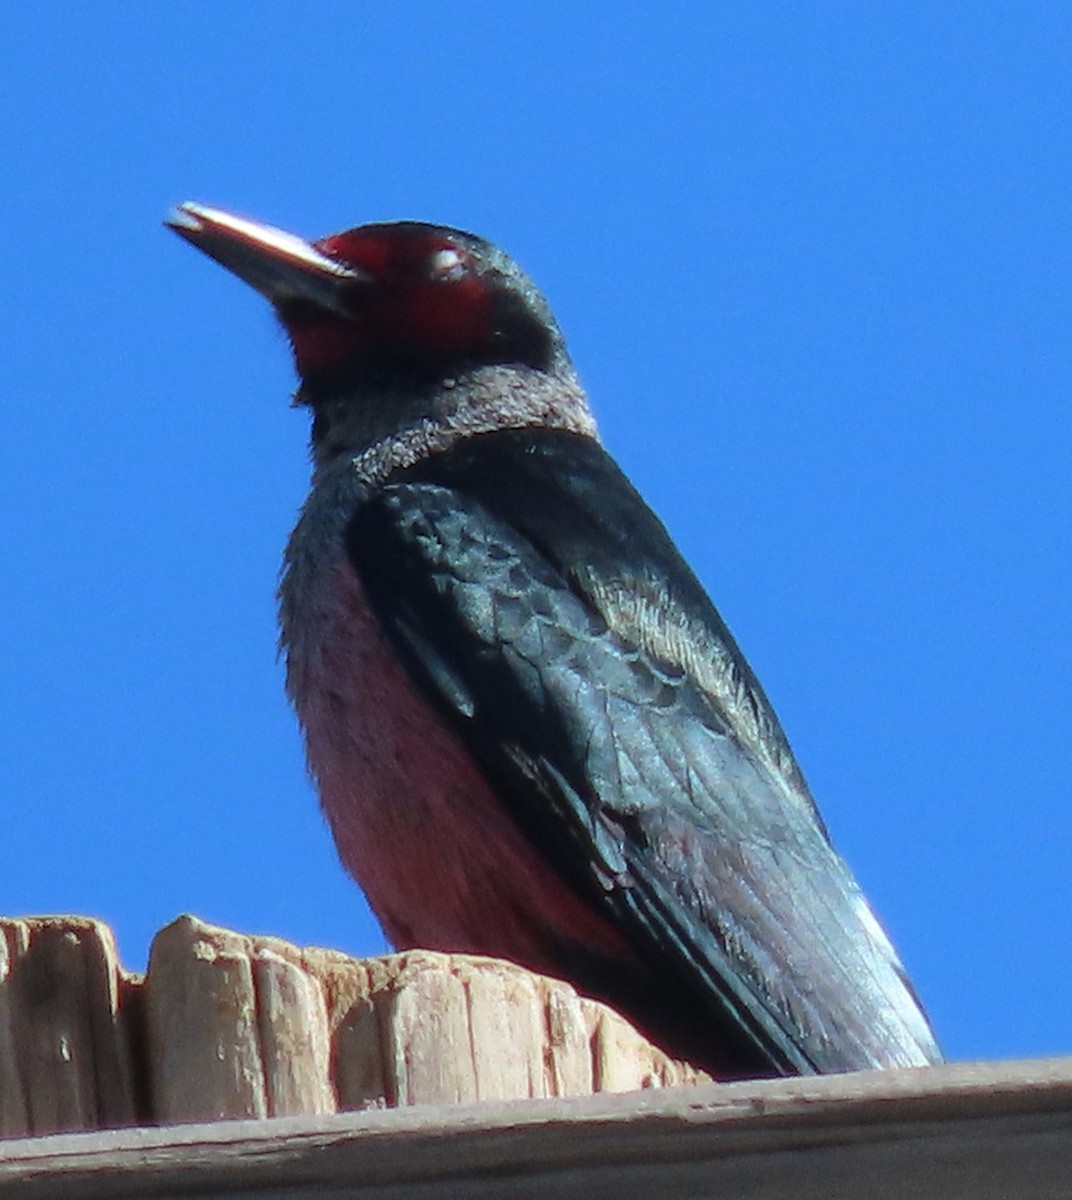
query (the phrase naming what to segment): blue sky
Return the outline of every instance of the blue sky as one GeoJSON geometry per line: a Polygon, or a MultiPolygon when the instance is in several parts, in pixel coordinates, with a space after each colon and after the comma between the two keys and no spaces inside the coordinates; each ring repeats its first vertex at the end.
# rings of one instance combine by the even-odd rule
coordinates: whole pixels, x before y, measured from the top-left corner
{"type": "Polygon", "coordinates": [[[385,946],[356,889],[340,870],[309,783],[275,655],[274,592],[281,549],[307,485],[306,415],[287,408],[293,378],[285,341],[260,298],[160,227],[168,207],[187,198],[232,208],[313,237],[370,220],[409,217],[459,225],[499,241],[529,270],[554,304],[610,447],[666,522],[708,587],[774,701],[834,835],[903,953],[952,1058],[1072,1053],[1070,649],[1072,18],[1063,4],[628,6],[529,4],[32,4],[9,0],[0,16],[0,238],[3,383],[0,436],[4,704],[0,736],[0,912],[89,912],[113,923],[127,964],[141,966],[153,930],[184,910],[243,929],[370,954],[385,946]]]}

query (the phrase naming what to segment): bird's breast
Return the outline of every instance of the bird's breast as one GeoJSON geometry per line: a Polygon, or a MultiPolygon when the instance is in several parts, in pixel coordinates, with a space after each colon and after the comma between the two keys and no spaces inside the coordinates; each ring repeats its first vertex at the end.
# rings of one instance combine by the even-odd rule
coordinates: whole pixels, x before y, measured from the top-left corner
{"type": "Polygon", "coordinates": [[[318,570],[309,570],[310,555],[291,553],[291,563],[305,561],[305,569],[289,569],[283,588],[283,630],[288,660],[288,686],[306,735],[309,764],[343,864],[359,882],[391,942],[400,949],[413,947],[501,956],[543,973],[557,974],[561,947],[580,943],[613,958],[632,958],[623,938],[589,903],[572,891],[524,836],[458,736],[422,696],[395,655],[366,600],[362,584],[341,550],[318,570]]]}

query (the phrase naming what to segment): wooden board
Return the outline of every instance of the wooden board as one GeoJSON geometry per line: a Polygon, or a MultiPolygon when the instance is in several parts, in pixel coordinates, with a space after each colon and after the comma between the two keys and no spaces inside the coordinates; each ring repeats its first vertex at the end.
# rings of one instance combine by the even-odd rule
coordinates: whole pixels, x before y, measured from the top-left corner
{"type": "Polygon", "coordinates": [[[6,1143],[0,1162],[0,1200],[124,1200],[135,1197],[205,1198],[240,1194],[244,1200],[288,1200],[332,1196],[379,1200],[434,1200],[447,1197],[558,1200],[684,1200],[691,1197],[748,1200],[1050,1200],[1072,1194],[1072,1058],[1039,1062],[971,1065],[648,1091],[622,1096],[437,1107],[54,1137],[6,1143]]]}
{"type": "Polygon", "coordinates": [[[133,981],[120,970],[113,935],[103,923],[80,917],[47,917],[22,920],[0,920],[0,1136],[122,1126],[136,1122],[141,1111],[132,1056],[134,1015],[138,1006],[133,981]]]}

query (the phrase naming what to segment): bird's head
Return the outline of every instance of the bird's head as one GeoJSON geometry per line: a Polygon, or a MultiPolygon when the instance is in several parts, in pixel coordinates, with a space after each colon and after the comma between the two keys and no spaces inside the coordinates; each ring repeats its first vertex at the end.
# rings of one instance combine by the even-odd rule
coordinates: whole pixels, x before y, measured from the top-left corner
{"type": "Polygon", "coordinates": [[[297,371],[309,390],[406,378],[434,380],[486,364],[517,364],[541,371],[551,371],[566,357],[562,338],[546,301],[527,277],[508,256],[483,239],[456,229],[415,222],[369,224],[309,242],[286,232],[216,209],[186,202],[167,221],[175,231],[258,290],[272,303],[291,341],[297,371]]]}
{"type": "Polygon", "coordinates": [[[313,448],[317,464],[375,449],[383,464],[432,450],[444,429],[469,434],[517,425],[552,425],[595,436],[594,424],[547,301],[511,258],[487,241],[458,229],[415,222],[368,224],[310,242],[292,234],[215,208],[186,202],[170,215],[168,226],[263,294],[272,304],[290,339],[301,384],[296,400],[314,409],[313,448]],[[399,444],[420,430],[426,445],[413,449],[399,444]]]}

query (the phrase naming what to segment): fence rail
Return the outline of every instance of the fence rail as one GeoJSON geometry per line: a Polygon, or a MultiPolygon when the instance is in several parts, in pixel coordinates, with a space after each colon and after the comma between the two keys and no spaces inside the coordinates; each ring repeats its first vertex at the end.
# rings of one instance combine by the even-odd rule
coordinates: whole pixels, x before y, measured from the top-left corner
{"type": "Polygon", "coordinates": [[[5,1143],[0,1159],[0,1200],[119,1200],[240,1196],[245,1200],[300,1200],[336,1196],[367,1200],[499,1200],[684,1200],[690,1198],[789,1200],[1056,1200],[1072,1193],[1072,1058],[1021,1063],[985,1064],[693,1087],[569,1099],[404,1108],[385,1111],[49,1137],[5,1143]]]}

